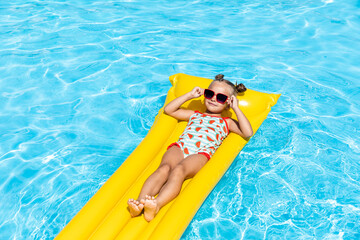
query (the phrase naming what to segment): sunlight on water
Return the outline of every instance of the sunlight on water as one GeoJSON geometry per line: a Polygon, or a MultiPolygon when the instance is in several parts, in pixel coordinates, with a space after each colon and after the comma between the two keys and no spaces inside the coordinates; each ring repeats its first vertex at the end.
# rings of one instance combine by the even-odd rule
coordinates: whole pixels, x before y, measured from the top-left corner
{"type": "Polygon", "coordinates": [[[0,167],[0,239],[53,239],[61,230],[117,169],[146,135],[171,86],[168,77],[178,72],[210,78],[222,72],[228,80],[242,82],[250,89],[283,94],[269,116],[204,203],[183,235],[181,239],[360,239],[360,233],[360,164],[359,128],[360,116],[360,68],[358,63],[360,32],[359,2],[353,1],[185,1],[30,1],[17,0],[0,2],[0,167]]]}

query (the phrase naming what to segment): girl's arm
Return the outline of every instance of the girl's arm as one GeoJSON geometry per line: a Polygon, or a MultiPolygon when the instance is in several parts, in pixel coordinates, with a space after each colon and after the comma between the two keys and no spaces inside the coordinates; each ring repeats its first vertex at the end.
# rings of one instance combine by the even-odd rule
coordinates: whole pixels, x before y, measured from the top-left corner
{"type": "Polygon", "coordinates": [[[238,105],[239,103],[237,97],[233,95],[229,98],[229,102],[228,102],[230,106],[234,111],[237,117],[238,121],[235,120],[230,118],[228,122],[229,128],[230,131],[235,133],[245,138],[249,138],[253,135],[253,131],[250,123],[246,117],[240,109],[238,105]]]}
{"type": "Polygon", "coordinates": [[[192,110],[181,109],[180,106],[187,101],[201,96],[205,90],[199,87],[195,87],[193,90],[175,99],[166,105],[164,109],[164,112],[169,115],[179,120],[189,120],[190,116],[195,112],[192,110]]]}

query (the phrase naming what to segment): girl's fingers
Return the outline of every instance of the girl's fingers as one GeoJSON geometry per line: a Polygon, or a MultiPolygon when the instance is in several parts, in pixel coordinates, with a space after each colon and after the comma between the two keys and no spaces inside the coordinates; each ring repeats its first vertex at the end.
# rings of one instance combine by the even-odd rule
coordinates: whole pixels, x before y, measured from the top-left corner
{"type": "Polygon", "coordinates": [[[233,101],[232,104],[233,107],[238,107],[239,101],[238,103],[238,99],[234,96],[232,96],[233,101]]]}
{"type": "Polygon", "coordinates": [[[202,89],[199,87],[194,87],[193,91],[192,89],[192,94],[194,97],[198,97],[202,95],[202,89]]]}
{"type": "Polygon", "coordinates": [[[232,107],[232,108],[236,106],[237,100],[235,96],[233,95],[232,95],[229,100],[230,102],[230,107],[232,107]]]}
{"type": "Polygon", "coordinates": [[[199,87],[198,88],[198,96],[199,98],[202,94],[203,96],[204,89],[203,89],[199,87]]]}

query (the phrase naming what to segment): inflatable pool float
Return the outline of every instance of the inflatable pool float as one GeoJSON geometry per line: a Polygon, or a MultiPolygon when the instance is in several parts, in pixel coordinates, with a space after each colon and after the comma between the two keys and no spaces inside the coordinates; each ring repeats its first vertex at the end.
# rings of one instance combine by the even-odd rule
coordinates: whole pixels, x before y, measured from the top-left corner
{"type": "MultiPolygon", "coordinates": [[[[119,168],[56,237],[55,240],[84,239],[97,239],[101,240],[114,239],[122,240],[127,239],[179,239],[203,202],[222,177],[241,150],[247,143],[249,139],[245,139],[231,132],[209,161],[197,174],[193,179],[186,180],[178,197],[162,208],[152,221],[147,222],[142,215],[131,219],[127,205],[127,199],[137,197],[145,180],[156,170],[167,147],[171,143],[176,141],[185,128],[187,122],[177,120],[165,114],[162,107],[155,119],[153,125],[144,139],[133,152],[119,168]]],[[[245,93],[238,94],[239,106],[249,120],[255,133],[279,98],[281,94],[269,94],[248,89],[245,93]]],[[[169,81],[173,84],[168,93],[164,106],[173,99],[190,91],[196,86],[207,88],[212,80],[179,73],[171,76],[169,81]]],[[[203,96],[185,103],[181,107],[205,112],[203,96]]],[[[226,117],[236,118],[235,113],[231,110],[226,113],[226,117]]]]}

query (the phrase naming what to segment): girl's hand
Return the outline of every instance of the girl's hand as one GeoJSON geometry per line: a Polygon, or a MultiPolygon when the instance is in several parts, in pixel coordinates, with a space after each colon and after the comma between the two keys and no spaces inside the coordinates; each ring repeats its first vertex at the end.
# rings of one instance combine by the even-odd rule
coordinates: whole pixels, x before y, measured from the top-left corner
{"type": "Polygon", "coordinates": [[[231,95],[229,99],[228,98],[228,103],[231,108],[235,110],[237,108],[239,108],[239,100],[235,97],[237,96],[231,95]]]}
{"type": "Polygon", "coordinates": [[[194,98],[201,97],[199,96],[203,95],[204,91],[205,90],[199,87],[195,87],[190,93],[191,97],[194,98]]]}

